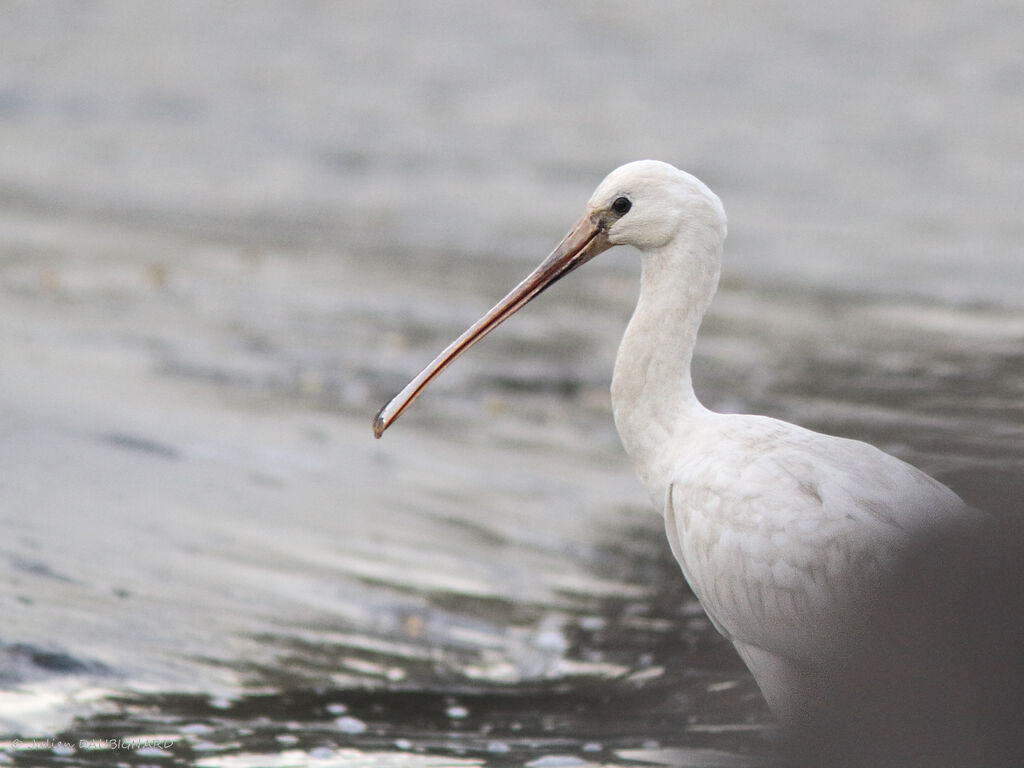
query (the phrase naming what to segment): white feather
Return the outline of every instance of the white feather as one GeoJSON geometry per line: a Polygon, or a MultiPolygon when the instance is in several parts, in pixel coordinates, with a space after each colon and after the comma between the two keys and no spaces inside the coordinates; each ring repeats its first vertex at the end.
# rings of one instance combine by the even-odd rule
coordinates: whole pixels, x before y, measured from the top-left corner
{"type": "Polygon", "coordinates": [[[909,465],[864,443],[830,436],[761,416],[715,414],[702,407],[691,388],[690,366],[698,327],[716,288],[726,227],[722,204],[700,181],[666,164],[644,161],[617,168],[599,187],[590,204],[595,213],[621,195],[632,200],[632,209],[608,231],[614,243],[634,245],[642,252],[641,295],[617,356],[612,388],[615,419],[623,443],[663,515],[669,542],[688,582],[717,629],[734,643],[778,717],[791,720],[821,693],[819,682],[858,631],[888,578],[921,538],[978,518],[951,490],[909,465]]]}

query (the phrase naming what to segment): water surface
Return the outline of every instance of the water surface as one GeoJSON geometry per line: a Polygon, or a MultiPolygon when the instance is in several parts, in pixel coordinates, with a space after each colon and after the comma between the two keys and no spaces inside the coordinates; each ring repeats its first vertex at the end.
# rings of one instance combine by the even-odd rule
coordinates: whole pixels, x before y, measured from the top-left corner
{"type": "Polygon", "coordinates": [[[522,3],[502,7],[463,3],[99,3],[20,3],[5,8],[0,87],[0,360],[0,513],[6,534],[0,548],[0,760],[13,764],[350,765],[745,765],[771,759],[775,735],[754,684],[690,596],[613,429],[607,388],[615,349],[636,296],[637,254],[617,249],[559,285],[455,365],[380,443],[370,435],[372,413],[434,354],[510,288],[560,239],[603,174],[623,161],[656,156],[696,172],[722,196],[731,220],[723,285],[702,331],[694,379],[705,404],[720,410],[767,413],[817,429],[868,440],[942,478],[976,503],[1013,518],[1024,460],[1022,258],[1024,73],[1018,53],[1024,18],[1016,3],[890,4],[775,4],[752,15],[721,4],[522,3]]]}

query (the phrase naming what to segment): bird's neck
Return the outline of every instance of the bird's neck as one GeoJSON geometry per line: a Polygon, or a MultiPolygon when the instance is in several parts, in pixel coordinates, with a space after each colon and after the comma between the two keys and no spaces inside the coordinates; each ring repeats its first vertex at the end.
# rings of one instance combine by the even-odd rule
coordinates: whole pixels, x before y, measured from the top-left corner
{"type": "Polygon", "coordinates": [[[612,384],[612,402],[616,426],[625,449],[633,460],[640,478],[653,494],[661,495],[674,454],[671,447],[692,425],[694,419],[707,412],[696,398],[691,381],[691,362],[699,326],[717,286],[722,245],[720,237],[710,237],[704,240],[697,239],[680,248],[673,243],[662,249],[643,253],[640,297],[617,354],[612,384]]]}

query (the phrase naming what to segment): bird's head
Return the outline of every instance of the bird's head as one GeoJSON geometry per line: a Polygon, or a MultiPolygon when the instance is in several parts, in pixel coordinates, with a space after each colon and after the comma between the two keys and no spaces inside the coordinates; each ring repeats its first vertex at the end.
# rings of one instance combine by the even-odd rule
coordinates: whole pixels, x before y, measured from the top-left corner
{"type": "Polygon", "coordinates": [[[644,252],[663,248],[684,232],[688,235],[706,232],[707,236],[724,238],[726,230],[725,213],[719,198],[697,178],[662,161],[643,160],[626,164],[611,172],[596,189],[588,204],[586,218],[593,226],[603,229],[609,245],[631,245],[644,252]]]}

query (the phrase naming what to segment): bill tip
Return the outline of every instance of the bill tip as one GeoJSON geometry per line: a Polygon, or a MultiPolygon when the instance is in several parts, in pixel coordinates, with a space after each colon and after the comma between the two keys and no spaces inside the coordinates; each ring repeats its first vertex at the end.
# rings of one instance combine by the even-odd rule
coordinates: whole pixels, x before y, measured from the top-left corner
{"type": "Polygon", "coordinates": [[[378,439],[382,436],[387,426],[383,418],[384,407],[380,409],[374,418],[373,423],[374,438],[378,439]]]}

